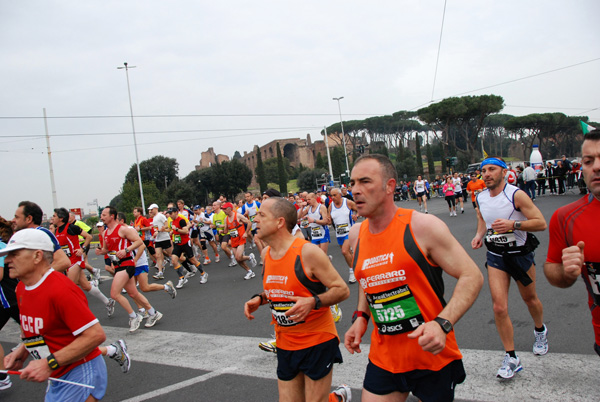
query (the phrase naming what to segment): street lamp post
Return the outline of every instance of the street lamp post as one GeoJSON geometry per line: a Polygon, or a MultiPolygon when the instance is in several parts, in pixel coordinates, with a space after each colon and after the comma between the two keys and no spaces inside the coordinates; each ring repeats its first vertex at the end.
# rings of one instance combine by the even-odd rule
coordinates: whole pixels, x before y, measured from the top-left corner
{"type": "Polygon", "coordinates": [[[139,163],[136,135],[134,121],[131,95],[129,78],[128,73],[129,68],[134,68],[137,66],[128,66],[128,62],[124,62],[124,67],[117,67],[117,69],[125,69],[126,73],[128,92],[129,99],[131,120],[135,151],[137,171],[138,175],[138,179],[140,191],[142,207],[143,211],[146,211],[143,192],[143,188],[139,163]]]}
{"type": "Polygon", "coordinates": [[[338,104],[338,107],[340,119],[342,134],[342,139],[344,150],[346,166],[346,173],[349,177],[349,172],[348,153],[347,155],[345,136],[342,117],[341,111],[340,100],[344,98],[344,96],[336,98],[332,98],[332,100],[336,100],[338,104]]]}

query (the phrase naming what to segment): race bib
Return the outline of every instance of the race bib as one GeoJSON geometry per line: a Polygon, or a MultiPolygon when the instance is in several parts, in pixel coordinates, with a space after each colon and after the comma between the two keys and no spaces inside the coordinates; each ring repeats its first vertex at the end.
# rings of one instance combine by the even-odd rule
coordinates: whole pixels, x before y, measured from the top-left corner
{"type": "Polygon", "coordinates": [[[304,228],[308,227],[309,223],[307,218],[303,218],[302,220],[301,218],[301,227],[304,228]]]}
{"type": "Polygon", "coordinates": [[[36,336],[34,337],[26,338],[22,339],[23,343],[27,350],[29,352],[33,359],[38,360],[44,359],[48,357],[51,353],[43,337],[41,336],[36,336]]]}
{"type": "Polygon", "coordinates": [[[299,322],[294,322],[291,318],[286,316],[285,313],[296,304],[293,302],[271,302],[271,310],[273,318],[277,323],[278,325],[288,327],[297,325],[305,321],[299,322]]]}
{"type": "Polygon", "coordinates": [[[417,303],[412,294],[408,285],[404,285],[394,289],[376,294],[366,294],[371,314],[380,334],[389,335],[396,335],[412,331],[425,322],[417,303]]]}
{"type": "Polygon", "coordinates": [[[314,239],[322,238],[324,235],[324,231],[322,226],[311,227],[311,237],[314,239]]]}
{"type": "Polygon", "coordinates": [[[589,280],[590,288],[593,297],[596,304],[600,303],[600,263],[594,262],[584,262],[585,270],[585,274],[587,274],[589,280]]]}
{"type": "Polygon", "coordinates": [[[181,236],[179,235],[174,235],[173,238],[174,242],[178,244],[182,243],[181,242],[181,236]]]}
{"type": "Polygon", "coordinates": [[[239,235],[238,230],[234,228],[235,229],[231,229],[228,234],[233,238],[237,238],[239,235]]]}
{"type": "Polygon", "coordinates": [[[251,222],[253,223],[256,216],[257,215],[253,215],[249,217],[250,222],[251,222]]]}
{"type": "Polygon", "coordinates": [[[67,257],[71,257],[71,252],[68,245],[64,245],[66,246],[61,246],[61,249],[64,251],[67,256],[67,257]]]}
{"type": "Polygon", "coordinates": [[[336,226],[336,232],[337,236],[344,236],[349,233],[350,228],[348,224],[342,224],[336,226]]]}
{"type": "Polygon", "coordinates": [[[490,228],[486,237],[486,241],[500,247],[513,247],[517,245],[517,240],[515,234],[511,231],[506,233],[500,234],[495,232],[490,228]]]}

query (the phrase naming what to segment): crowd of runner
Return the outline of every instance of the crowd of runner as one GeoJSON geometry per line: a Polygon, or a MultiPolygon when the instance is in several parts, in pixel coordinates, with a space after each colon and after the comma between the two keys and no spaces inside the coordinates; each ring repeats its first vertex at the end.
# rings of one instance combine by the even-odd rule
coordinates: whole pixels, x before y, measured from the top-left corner
{"type": "MultiPolygon", "coordinates": [[[[326,397],[331,401],[351,401],[350,387],[343,385],[331,392],[331,364],[341,362],[335,325],[343,316],[338,304],[349,296],[348,284],[359,282],[359,302],[343,344],[351,353],[360,352],[360,343],[371,316],[374,321],[371,352],[362,395],[375,400],[404,400],[409,391],[423,400],[453,400],[455,386],[466,378],[452,327],[475,301],[484,279],[478,268],[440,219],[427,213],[427,199],[432,187],[420,176],[411,184],[421,211],[403,210],[394,204],[397,179],[394,167],[385,156],[369,155],[356,160],[349,187],[284,195],[271,188],[259,197],[250,192],[232,203],[222,196],[209,205],[188,207],[182,199],[164,206],[135,207],[134,220],[127,225],[125,214],[110,206],[103,209],[97,226],[99,241],[93,252],[104,257],[104,269],[113,278],[108,297],[98,287],[103,271],[90,265],[87,256],[92,248],[93,230],[64,208],[54,209],[49,230],[42,227],[42,208],[30,201],[19,202],[13,220],[0,219],[0,256],[6,260],[0,263],[2,314],[0,329],[11,318],[21,325],[24,339],[6,358],[0,347],[0,369],[20,370],[22,379],[44,381],[53,375],[46,400],[61,400],[73,391],[56,377],[90,385],[77,388],[82,398],[101,399],[107,387],[103,355],[115,360],[126,374],[131,363],[124,340],[117,340],[103,347],[105,333],[90,311],[82,290],[104,305],[110,318],[118,304],[129,315],[128,332],[157,325],[164,315],[150,304],[144,293],[158,291],[173,299],[195,276],[203,286],[209,282],[205,266],[225,260],[230,267],[242,267],[244,280],[251,280],[262,272],[264,291],[251,297],[244,307],[247,319],[263,304],[271,305],[277,338],[259,344],[259,348],[277,354],[280,398],[302,392],[307,399],[326,397]],[[345,281],[332,266],[328,248],[334,236],[348,267],[345,281]],[[453,294],[443,295],[442,270],[459,280],[453,294]],[[164,279],[167,268],[177,272],[177,283],[164,279]],[[105,374],[85,378],[84,370],[105,374]],[[29,354],[36,360],[22,369],[29,354]],[[52,310],[40,306],[57,304],[52,310]]],[[[447,177],[441,188],[452,217],[470,196],[479,221],[471,247],[488,247],[486,262],[496,324],[505,352],[497,377],[510,380],[523,366],[515,353],[512,326],[508,312],[508,287],[514,278],[534,323],[533,354],[544,355],[548,352],[548,330],[543,320],[543,307],[535,292],[536,275],[533,252],[539,243],[532,232],[546,230],[547,224],[532,197],[511,184],[511,170],[501,158],[486,158],[467,181],[457,173],[447,177]]],[[[600,354],[597,302],[597,251],[583,246],[589,233],[572,223],[560,231],[578,230],[574,237],[555,236],[561,222],[552,217],[551,249],[545,271],[552,285],[569,287],[580,274],[588,286],[596,336],[595,350],[600,354]]],[[[583,171],[590,193],[575,208],[590,215],[585,225],[597,224],[600,193],[600,137],[589,136],[583,147],[583,171]]],[[[0,391],[11,386],[10,377],[0,370],[0,391]]],[[[573,219],[562,211],[560,220],[573,219]]]]}

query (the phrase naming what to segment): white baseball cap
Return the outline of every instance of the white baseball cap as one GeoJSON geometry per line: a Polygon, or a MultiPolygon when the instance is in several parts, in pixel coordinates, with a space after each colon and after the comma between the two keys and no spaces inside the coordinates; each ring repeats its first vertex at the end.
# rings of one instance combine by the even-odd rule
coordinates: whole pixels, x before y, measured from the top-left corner
{"type": "Polygon", "coordinates": [[[148,211],[149,210],[156,208],[158,209],[159,208],[157,204],[154,203],[152,204],[148,207],[148,211]]]}
{"type": "Polygon", "coordinates": [[[54,252],[54,244],[47,233],[41,230],[30,228],[23,229],[15,233],[10,239],[7,246],[3,249],[0,250],[0,257],[6,255],[12,251],[22,249],[27,249],[47,251],[54,252]]]}

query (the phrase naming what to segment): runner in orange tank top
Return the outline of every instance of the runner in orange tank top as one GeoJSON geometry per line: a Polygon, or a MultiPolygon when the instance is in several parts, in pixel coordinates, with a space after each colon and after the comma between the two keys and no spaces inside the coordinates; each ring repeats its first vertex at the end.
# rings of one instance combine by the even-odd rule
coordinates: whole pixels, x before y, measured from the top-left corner
{"type": "MultiPolygon", "coordinates": [[[[263,283],[264,291],[252,297],[244,306],[244,313],[249,320],[254,319],[253,313],[263,304],[270,304],[277,337],[278,383],[280,400],[327,400],[332,380],[332,363],[342,361],[337,333],[329,307],[344,300],[350,295],[348,287],[319,247],[290,234],[298,219],[295,207],[284,198],[269,198],[263,202],[255,220],[258,234],[269,246],[265,251],[263,283]]],[[[335,394],[330,394],[329,401],[339,400],[335,394]]]]}
{"type": "Polygon", "coordinates": [[[372,316],[374,322],[369,358],[362,396],[364,401],[406,401],[409,391],[422,400],[450,401],[454,399],[455,385],[464,381],[465,373],[460,354],[453,331],[453,326],[474,302],[483,284],[483,276],[476,265],[452,235],[446,225],[435,216],[395,207],[393,197],[397,180],[396,171],[390,160],[382,155],[373,154],[360,157],[355,163],[351,176],[353,194],[359,215],[369,218],[360,225],[354,225],[349,236],[353,250],[355,275],[360,285],[357,311],[353,314],[353,324],[345,335],[345,346],[350,353],[361,352],[360,343],[372,316]],[[459,280],[448,303],[444,299],[443,271],[459,280]]]}

